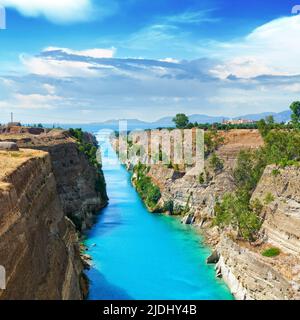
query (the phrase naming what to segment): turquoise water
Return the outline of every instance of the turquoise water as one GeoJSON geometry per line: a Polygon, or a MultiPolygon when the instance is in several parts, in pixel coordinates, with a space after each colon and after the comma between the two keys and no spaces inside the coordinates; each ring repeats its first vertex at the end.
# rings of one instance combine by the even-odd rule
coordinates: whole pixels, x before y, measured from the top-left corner
{"type": "MultiPolygon", "coordinates": [[[[108,207],[104,209],[93,228],[88,234],[86,243],[89,248],[88,252],[93,258],[94,267],[86,273],[91,280],[89,299],[110,299],[114,300],[127,299],[147,299],[151,300],[180,299],[188,300],[193,299],[233,299],[225,283],[215,277],[214,267],[206,265],[205,261],[210,252],[202,243],[202,239],[190,226],[182,225],[178,220],[171,217],[150,214],[144,206],[130,182],[130,175],[123,166],[118,163],[116,156],[109,146],[103,145],[104,153],[103,166],[110,203],[108,207]]],[[[105,139],[104,135],[99,135],[98,139],[102,145],[105,139]]]]}

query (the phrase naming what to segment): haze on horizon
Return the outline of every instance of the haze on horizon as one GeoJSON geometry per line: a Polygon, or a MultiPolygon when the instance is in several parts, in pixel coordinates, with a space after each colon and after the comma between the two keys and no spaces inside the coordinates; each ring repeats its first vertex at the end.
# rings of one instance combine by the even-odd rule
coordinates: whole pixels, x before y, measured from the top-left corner
{"type": "Polygon", "coordinates": [[[232,117],[269,111],[276,112],[286,111],[292,101],[299,100],[300,86],[300,45],[298,39],[300,27],[300,15],[291,14],[295,2],[288,0],[275,2],[271,0],[262,1],[214,0],[154,0],[150,2],[145,0],[75,0],[71,1],[47,0],[38,2],[33,0],[0,0],[0,4],[6,8],[7,29],[0,31],[0,123],[8,121],[12,111],[17,119],[25,123],[39,122],[50,123],[75,123],[101,122],[112,119],[137,119],[150,122],[179,113],[232,117]]]}

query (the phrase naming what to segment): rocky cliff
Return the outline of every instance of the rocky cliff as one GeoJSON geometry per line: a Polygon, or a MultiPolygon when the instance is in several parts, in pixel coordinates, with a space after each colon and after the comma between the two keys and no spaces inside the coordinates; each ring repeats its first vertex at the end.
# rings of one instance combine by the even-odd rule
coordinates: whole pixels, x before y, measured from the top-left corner
{"type": "Polygon", "coordinates": [[[219,257],[216,267],[217,275],[222,277],[229,287],[236,299],[242,300],[288,300],[294,298],[295,293],[291,284],[290,279],[275,266],[279,261],[274,262],[274,259],[267,258],[262,256],[260,251],[231,240],[227,236],[222,236],[220,241],[217,246],[217,250],[219,257]]]}
{"type": "Polygon", "coordinates": [[[178,172],[163,165],[159,165],[151,166],[150,170],[148,174],[151,178],[160,188],[162,193],[161,206],[168,201],[172,200],[175,206],[188,207],[189,211],[183,221],[202,227],[209,225],[214,215],[214,208],[217,200],[221,199],[225,193],[232,192],[235,188],[234,180],[232,176],[232,171],[235,165],[238,155],[241,150],[254,149],[260,147],[263,143],[261,136],[257,130],[232,130],[228,132],[219,132],[224,139],[223,144],[216,150],[216,154],[221,158],[224,164],[224,169],[217,173],[210,169],[209,163],[210,157],[205,162],[206,173],[203,177],[202,182],[199,178],[200,172],[195,172],[194,168],[189,168],[184,171],[178,172]]]}
{"type": "MultiPolygon", "coordinates": [[[[87,284],[83,271],[84,267],[80,254],[78,232],[92,225],[94,213],[107,204],[107,198],[104,178],[101,170],[90,163],[88,158],[79,148],[77,141],[64,131],[55,130],[39,135],[26,134],[14,135],[8,134],[0,135],[0,140],[17,142],[20,151],[0,151],[0,265],[5,266],[7,277],[7,289],[0,291],[0,299],[82,299],[87,293],[87,284]]],[[[94,142],[92,136],[86,135],[87,141],[94,142]]]]}
{"type": "Polygon", "coordinates": [[[184,171],[179,172],[162,164],[152,165],[147,173],[151,180],[161,189],[161,197],[159,206],[163,208],[165,203],[170,201],[184,209],[182,221],[200,228],[206,236],[206,241],[216,249],[214,253],[208,260],[216,264],[217,275],[223,278],[237,299],[277,300],[282,299],[300,299],[300,261],[299,257],[300,249],[300,167],[277,168],[276,166],[268,166],[265,171],[252,197],[253,202],[256,198],[263,204],[262,217],[261,239],[256,243],[252,244],[237,240],[230,233],[224,232],[212,226],[216,201],[221,199],[225,193],[231,192],[236,189],[232,173],[236,163],[237,157],[240,151],[260,147],[264,143],[257,130],[232,130],[232,131],[220,133],[224,139],[223,144],[216,150],[216,154],[223,160],[224,168],[217,173],[209,169],[209,157],[205,163],[206,173],[201,176],[188,168],[184,171]],[[276,247],[281,254],[273,257],[266,257],[262,254],[265,250],[276,247]]]}
{"type": "Polygon", "coordinates": [[[83,281],[81,274],[83,270],[78,244],[78,238],[73,225],[65,216],[58,193],[49,154],[40,151],[22,150],[17,153],[0,153],[0,261],[6,270],[7,289],[0,291],[0,299],[83,299],[83,289],[80,285],[83,281]]]}
{"type": "Polygon", "coordinates": [[[252,196],[252,200],[259,199],[263,206],[262,216],[263,222],[261,230],[263,240],[260,245],[247,247],[242,243],[235,243],[224,236],[216,248],[220,259],[217,265],[217,269],[234,293],[238,299],[275,299],[279,300],[290,299],[300,299],[300,261],[299,257],[300,249],[300,168],[295,166],[281,168],[274,165],[267,166],[252,196]],[[275,247],[280,250],[280,254],[272,258],[267,258],[262,256],[262,252],[271,247],[275,247]]]}
{"type": "MultiPolygon", "coordinates": [[[[26,148],[42,150],[50,154],[54,175],[56,180],[58,193],[61,199],[62,206],[65,213],[75,224],[78,229],[82,231],[92,226],[95,212],[96,213],[107,204],[108,198],[106,192],[105,180],[101,170],[90,163],[88,158],[84,153],[80,151],[77,141],[66,131],[58,130],[53,130],[47,133],[38,135],[20,135],[17,137],[12,136],[5,138],[16,142],[20,148],[26,148]]],[[[86,143],[96,144],[97,143],[93,136],[86,133],[85,138],[86,143]]]]}
{"type": "Polygon", "coordinates": [[[262,229],[267,238],[268,242],[278,247],[284,252],[295,255],[299,255],[300,251],[300,167],[287,167],[283,169],[275,166],[268,166],[265,171],[252,197],[254,199],[259,199],[264,205],[263,213],[264,217],[264,221],[262,229]]]}

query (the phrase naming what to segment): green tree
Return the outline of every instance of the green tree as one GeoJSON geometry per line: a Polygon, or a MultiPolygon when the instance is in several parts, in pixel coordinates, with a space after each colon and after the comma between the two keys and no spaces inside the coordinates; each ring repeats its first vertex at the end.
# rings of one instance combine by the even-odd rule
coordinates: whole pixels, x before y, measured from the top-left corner
{"type": "Polygon", "coordinates": [[[249,203],[248,197],[247,193],[241,192],[236,194],[226,194],[224,197],[222,202],[217,204],[215,208],[215,224],[222,228],[229,226],[238,231],[238,237],[246,240],[253,241],[256,239],[258,231],[260,230],[262,220],[261,222],[260,214],[263,207],[256,201],[252,204],[249,203]]]}
{"type": "Polygon", "coordinates": [[[242,150],[239,154],[236,166],[234,170],[233,175],[235,183],[239,190],[243,190],[249,194],[249,200],[251,195],[255,188],[263,173],[264,169],[266,165],[266,161],[264,153],[261,151],[242,150]]]}
{"type": "Polygon", "coordinates": [[[292,112],[291,119],[292,119],[292,123],[294,126],[295,127],[299,129],[300,127],[300,101],[296,101],[291,104],[290,108],[292,112]]]}
{"type": "Polygon", "coordinates": [[[183,129],[187,127],[189,123],[189,118],[184,114],[177,114],[173,119],[173,121],[178,129],[183,129]]]}
{"type": "Polygon", "coordinates": [[[261,119],[257,124],[258,129],[263,138],[267,136],[270,131],[276,127],[275,121],[273,116],[271,114],[269,117],[268,115],[265,119],[261,119]]]}
{"type": "Polygon", "coordinates": [[[266,123],[271,126],[272,125],[276,124],[275,123],[274,116],[272,115],[270,115],[266,117],[266,123]]]}
{"type": "Polygon", "coordinates": [[[266,156],[268,164],[279,164],[283,166],[289,165],[293,162],[300,162],[300,134],[298,130],[272,130],[265,138],[265,146],[263,150],[266,156]]]}

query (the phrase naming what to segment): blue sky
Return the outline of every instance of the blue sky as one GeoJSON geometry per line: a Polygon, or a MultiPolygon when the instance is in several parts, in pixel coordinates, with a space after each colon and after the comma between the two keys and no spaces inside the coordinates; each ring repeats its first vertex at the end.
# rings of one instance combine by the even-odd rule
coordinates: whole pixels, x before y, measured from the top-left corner
{"type": "Polygon", "coordinates": [[[101,121],[113,118],[137,118],[150,121],[179,112],[215,115],[234,116],[253,112],[284,111],[294,99],[299,99],[300,87],[300,47],[299,42],[300,16],[290,14],[297,1],[281,0],[250,1],[238,0],[148,0],[43,0],[0,0],[0,4],[6,8],[7,30],[0,30],[0,123],[6,121],[11,110],[23,121],[56,122],[101,121]]]}

